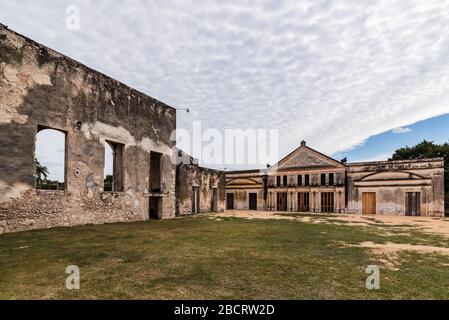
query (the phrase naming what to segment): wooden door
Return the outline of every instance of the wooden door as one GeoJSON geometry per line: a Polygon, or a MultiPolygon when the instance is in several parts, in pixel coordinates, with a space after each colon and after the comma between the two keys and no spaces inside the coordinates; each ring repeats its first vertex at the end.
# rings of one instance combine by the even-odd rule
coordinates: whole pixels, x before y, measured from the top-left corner
{"type": "Polygon", "coordinates": [[[229,210],[234,210],[234,194],[232,193],[227,193],[226,196],[226,209],[229,210]]]}
{"type": "Polygon", "coordinates": [[[309,206],[309,193],[298,193],[298,211],[301,212],[308,212],[310,211],[309,206]]]}
{"type": "Polygon", "coordinates": [[[420,216],[421,213],[420,208],[420,192],[406,192],[405,197],[405,215],[408,216],[420,216]]]}
{"type": "Polygon", "coordinates": [[[287,211],[287,193],[281,192],[282,193],[277,193],[277,210],[280,211],[287,211]]]}
{"type": "Polygon", "coordinates": [[[325,192],[321,193],[321,212],[327,213],[331,213],[334,212],[334,193],[332,192],[325,192]]]}
{"type": "Polygon", "coordinates": [[[376,214],[376,193],[374,192],[363,192],[362,195],[362,213],[365,215],[376,214]]]}
{"type": "Polygon", "coordinates": [[[257,210],[257,193],[249,193],[249,209],[252,210],[257,210]]]}

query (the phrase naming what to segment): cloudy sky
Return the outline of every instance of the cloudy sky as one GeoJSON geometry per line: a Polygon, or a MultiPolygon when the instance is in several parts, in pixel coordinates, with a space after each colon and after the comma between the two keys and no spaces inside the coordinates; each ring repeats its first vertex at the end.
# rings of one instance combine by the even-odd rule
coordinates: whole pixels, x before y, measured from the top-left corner
{"type": "Polygon", "coordinates": [[[282,0],[260,1],[227,0],[157,1],[130,0],[118,2],[107,0],[84,1],[44,0],[0,0],[0,21],[11,28],[177,108],[189,107],[192,113],[178,112],[178,127],[190,129],[194,120],[201,120],[203,128],[280,128],[279,155],[284,155],[296,147],[303,138],[314,148],[331,155],[352,154],[360,158],[363,153],[353,153],[364,148],[371,137],[388,132],[384,139],[385,146],[376,151],[379,156],[394,150],[387,140],[394,137],[406,137],[414,132],[411,125],[449,112],[449,1],[366,1],[282,0]],[[66,8],[73,3],[80,9],[80,30],[66,29],[66,8]]]}

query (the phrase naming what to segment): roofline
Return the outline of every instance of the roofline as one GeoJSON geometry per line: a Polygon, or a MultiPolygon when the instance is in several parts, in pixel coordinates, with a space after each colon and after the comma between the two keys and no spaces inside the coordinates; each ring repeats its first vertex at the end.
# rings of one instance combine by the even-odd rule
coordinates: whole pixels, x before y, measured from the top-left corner
{"type": "Polygon", "coordinates": [[[176,114],[177,109],[157,99],[126,84],[105,74],[74,59],[58,51],[36,41],[12,29],[0,22],[0,29],[4,29],[23,38],[28,41],[41,48],[44,48],[53,52],[74,63],[106,78],[116,82],[121,85],[126,87],[135,92],[148,97],[154,100],[162,105],[163,107],[174,110],[176,114]]]}
{"type": "Polygon", "coordinates": [[[226,174],[236,174],[253,173],[262,173],[266,171],[266,169],[251,169],[247,170],[239,170],[229,171],[225,171],[226,174]]]}
{"type": "Polygon", "coordinates": [[[444,161],[444,157],[436,157],[432,158],[413,159],[405,160],[391,160],[377,161],[359,162],[349,163],[346,165],[351,166],[355,166],[372,165],[393,164],[410,163],[431,162],[444,161]]]}
{"type": "Polygon", "coordinates": [[[310,147],[306,145],[301,145],[285,156],[278,161],[273,167],[274,167],[278,166],[281,162],[282,161],[287,158],[293,154],[298,150],[301,148],[306,148],[313,152],[314,152],[326,158],[327,159],[337,163],[345,167],[347,166],[347,164],[337,160],[333,158],[310,147]]]}

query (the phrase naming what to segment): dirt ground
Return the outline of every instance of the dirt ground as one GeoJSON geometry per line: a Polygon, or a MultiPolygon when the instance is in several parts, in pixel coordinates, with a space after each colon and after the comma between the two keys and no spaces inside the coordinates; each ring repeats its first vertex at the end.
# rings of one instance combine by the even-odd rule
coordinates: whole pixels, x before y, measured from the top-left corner
{"type": "MultiPolygon", "coordinates": [[[[382,234],[400,235],[410,235],[410,232],[417,231],[430,234],[434,234],[449,238],[449,218],[394,216],[378,215],[368,216],[352,214],[323,214],[284,212],[263,211],[233,210],[220,213],[213,214],[214,219],[219,219],[225,217],[233,217],[249,219],[284,219],[314,224],[320,224],[324,223],[351,226],[371,226],[380,227],[382,234]],[[396,226],[394,234],[387,228],[383,229],[381,228],[381,227],[396,226]]],[[[449,247],[444,246],[439,246],[419,245],[389,242],[385,243],[377,243],[366,241],[355,245],[344,242],[338,243],[341,247],[361,247],[371,249],[374,255],[378,256],[385,266],[393,270],[399,270],[398,267],[401,263],[399,256],[402,251],[414,252],[424,254],[437,254],[449,256],[449,247]]]]}
{"type": "Polygon", "coordinates": [[[398,216],[376,215],[369,216],[354,214],[321,214],[307,213],[305,214],[290,212],[261,211],[239,210],[232,210],[222,213],[213,214],[219,217],[236,217],[250,219],[281,219],[296,220],[309,223],[329,223],[349,225],[372,225],[376,226],[389,225],[400,225],[405,233],[408,230],[418,230],[423,232],[436,234],[449,237],[449,218],[437,217],[420,217],[398,216]]]}

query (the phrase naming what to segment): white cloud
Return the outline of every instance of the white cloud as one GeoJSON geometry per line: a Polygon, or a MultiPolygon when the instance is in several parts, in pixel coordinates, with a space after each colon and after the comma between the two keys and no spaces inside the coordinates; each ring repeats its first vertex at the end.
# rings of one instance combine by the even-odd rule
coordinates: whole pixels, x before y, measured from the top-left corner
{"type": "Polygon", "coordinates": [[[178,113],[180,127],[189,128],[192,120],[203,120],[203,128],[281,128],[280,154],[284,155],[299,145],[299,140],[306,139],[309,145],[329,154],[348,149],[363,142],[370,136],[449,112],[449,23],[449,2],[437,0],[391,1],[383,0],[364,2],[356,0],[340,1],[309,0],[305,1],[151,1],[130,0],[117,5],[108,0],[89,1],[85,0],[40,0],[0,0],[0,20],[12,28],[175,107],[190,107],[191,114],[178,113]],[[80,31],[72,31],[65,29],[65,7],[74,3],[80,7],[80,31]]]}
{"type": "Polygon", "coordinates": [[[397,134],[401,134],[410,132],[414,131],[410,128],[406,127],[398,127],[393,129],[392,128],[392,133],[397,134]]]}
{"type": "Polygon", "coordinates": [[[386,161],[390,158],[391,158],[394,152],[386,152],[388,153],[383,153],[372,156],[357,162],[367,162],[382,161],[386,161]]]}

